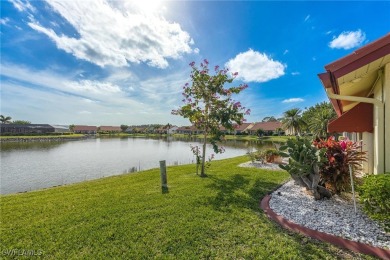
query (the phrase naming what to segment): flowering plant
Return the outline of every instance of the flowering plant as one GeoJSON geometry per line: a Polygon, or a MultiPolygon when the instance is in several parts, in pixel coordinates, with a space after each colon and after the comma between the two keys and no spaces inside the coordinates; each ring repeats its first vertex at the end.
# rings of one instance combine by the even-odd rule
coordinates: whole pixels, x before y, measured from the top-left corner
{"type": "Polygon", "coordinates": [[[202,151],[202,156],[199,156],[201,163],[201,176],[205,177],[206,149],[206,144],[208,140],[212,145],[215,153],[221,153],[224,149],[220,149],[217,143],[222,140],[223,134],[221,131],[221,126],[228,130],[233,130],[233,124],[242,124],[244,121],[244,115],[249,115],[251,110],[243,107],[241,103],[233,100],[231,95],[238,94],[249,86],[244,84],[227,88],[224,87],[225,84],[231,84],[239,73],[230,73],[228,68],[220,69],[218,65],[214,67],[214,75],[210,74],[209,63],[206,59],[201,63],[199,69],[193,61],[189,64],[192,70],[191,77],[192,84],[187,83],[182,87],[183,91],[182,96],[184,105],[175,110],[172,110],[172,114],[181,116],[188,119],[197,129],[201,130],[204,136],[202,151]]]}
{"type": "Polygon", "coordinates": [[[354,176],[362,171],[362,162],[366,160],[366,152],[362,151],[362,146],[361,142],[356,142],[346,139],[337,142],[334,137],[330,137],[326,140],[318,140],[313,143],[318,149],[325,148],[325,155],[327,160],[325,162],[320,168],[321,181],[325,186],[327,188],[331,190],[335,193],[339,193],[350,188],[350,180],[349,165],[352,165],[354,176]]]}

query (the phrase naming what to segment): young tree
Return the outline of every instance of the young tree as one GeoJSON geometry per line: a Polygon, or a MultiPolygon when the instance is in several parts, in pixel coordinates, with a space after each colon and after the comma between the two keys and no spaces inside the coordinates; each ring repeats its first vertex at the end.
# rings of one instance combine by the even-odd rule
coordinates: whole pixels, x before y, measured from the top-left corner
{"type": "Polygon", "coordinates": [[[219,69],[219,65],[214,67],[215,74],[211,75],[208,67],[209,63],[206,59],[204,62],[200,64],[200,68],[195,66],[195,62],[189,63],[192,69],[191,78],[192,83],[190,86],[187,82],[183,87],[183,98],[184,105],[172,111],[172,114],[181,116],[188,119],[194,126],[203,131],[204,137],[203,142],[202,153],[201,172],[200,176],[205,178],[205,167],[206,147],[207,141],[209,137],[215,153],[220,153],[224,150],[218,147],[217,142],[220,141],[223,134],[220,130],[221,126],[229,130],[233,130],[233,123],[242,124],[244,121],[244,115],[250,115],[250,110],[242,106],[240,102],[235,102],[232,98],[232,94],[238,94],[243,90],[249,86],[245,84],[226,88],[223,85],[232,83],[234,79],[239,73],[230,74],[228,69],[219,69]]]}

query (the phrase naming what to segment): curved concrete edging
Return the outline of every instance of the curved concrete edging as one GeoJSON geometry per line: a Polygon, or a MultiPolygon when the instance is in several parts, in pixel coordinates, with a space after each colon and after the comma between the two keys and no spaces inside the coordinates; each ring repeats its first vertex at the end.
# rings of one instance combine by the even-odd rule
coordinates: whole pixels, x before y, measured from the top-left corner
{"type": "Polygon", "coordinates": [[[374,256],[387,260],[390,260],[390,250],[388,250],[368,245],[363,243],[352,241],[336,236],[328,234],[301,226],[290,221],[277,214],[270,208],[269,203],[271,196],[267,195],[260,201],[260,206],[268,217],[276,222],[284,228],[291,230],[321,241],[330,243],[339,247],[345,248],[356,252],[374,256]]]}

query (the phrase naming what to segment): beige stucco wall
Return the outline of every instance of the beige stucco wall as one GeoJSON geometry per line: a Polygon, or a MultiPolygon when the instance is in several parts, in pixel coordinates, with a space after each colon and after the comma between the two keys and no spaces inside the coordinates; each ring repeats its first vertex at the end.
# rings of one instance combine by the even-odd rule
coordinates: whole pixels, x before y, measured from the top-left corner
{"type": "Polygon", "coordinates": [[[385,106],[384,111],[385,109],[385,117],[384,121],[385,127],[385,135],[384,133],[385,139],[385,152],[384,156],[385,160],[385,172],[390,172],[390,63],[386,63],[383,73],[383,82],[382,80],[383,86],[383,99],[385,106]]]}
{"type": "Polygon", "coordinates": [[[367,161],[365,162],[363,162],[363,171],[364,173],[368,173],[370,174],[374,172],[374,137],[373,133],[363,132],[362,135],[362,139],[363,145],[362,150],[367,152],[367,161]]]}
{"type": "MultiPolygon", "coordinates": [[[[385,110],[389,108],[384,107],[386,106],[381,107],[374,105],[374,130],[373,147],[374,153],[373,168],[373,172],[376,174],[385,172],[385,155],[386,151],[385,146],[386,148],[385,141],[385,110]]],[[[383,84],[390,79],[389,68],[388,63],[384,69],[381,78],[374,87],[374,98],[381,101],[385,104],[385,90],[386,84],[383,84]]],[[[388,82],[387,87],[388,89],[388,82]]],[[[389,93],[389,91],[386,92],[389,93]]]]}

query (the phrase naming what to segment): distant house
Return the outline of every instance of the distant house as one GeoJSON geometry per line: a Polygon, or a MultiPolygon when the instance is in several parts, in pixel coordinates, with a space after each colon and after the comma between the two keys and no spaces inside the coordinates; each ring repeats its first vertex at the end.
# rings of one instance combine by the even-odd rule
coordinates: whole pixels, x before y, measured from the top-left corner
{"type": "Polygon", "coordinates": [[[101,126],[98,128],[98,132],[103,133],[117,133],[122,132],[122,130],[120,126],[101,126]]]}
{"type": "Polygon", "coordinates": [[[29,134],[36,133],[40,134],[51,133],[64,133],[69,132],[69,127],[67,126],[56,125],[44,124],[0,124],[0,132],[1,134],[5,133],[18,134],[29,134]]]}
{"type": "Polygon", "coordinates": [[[194,126],[184,126],[180,127],[175,131],[179,134],[199,134],[203,133],[203,131],[199,129],[198,129],[194,126]]]}
{"type": "Polygon", "coordinates": [[[282,123],[278,121],[274,121],[272,122],[260,122],[256,123],[248,130],[251,135],[256,135],[258,130],[260,130],[260,129],[264,131],[266,135],[271,135],[275,132],[280,128],[282,127],[282,123]]]}
{"type": "Polygon", "coordinates": [[[235,128],[235,134],[239,134],[248,133],[250,129],[254,126],[254,123],[243,123],[240,125],[236,125],[235,128]]]}
{"type": "Polygon", "coordinates": [[[170,128],[169,129],[167,133],[170,134],[176,134],[177,132],[178,127],[177,126],[173,126],[170,128]]]}
{"type": "Polygon", "coordinates": [[[73,129],[74,134],[75,133],[86,134],[96,134],[98,128],[95,126],[76,125],[75,125],[73,129]]]}
{"type": "Polygon", "coordinates": [[[70,131],[70,129],[68,125],[52,125],[50,126],[54,127],[54,132],[57,133],[69,133],[70,131]]]}

